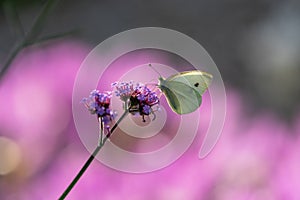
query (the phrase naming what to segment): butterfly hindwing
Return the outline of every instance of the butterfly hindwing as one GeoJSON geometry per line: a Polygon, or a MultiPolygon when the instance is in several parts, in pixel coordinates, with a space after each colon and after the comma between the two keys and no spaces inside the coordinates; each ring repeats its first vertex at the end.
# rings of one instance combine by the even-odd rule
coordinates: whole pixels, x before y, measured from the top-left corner
{"type": "Polygon", "coordinates": [[[179,114],[185,114],[190,113],[194,111],[201,105],[202,99],[201,95],[194,89],[188,85],[184,83],[176,81],[168,81],[161,79],[160,86],[160,87],[162,91],[165,95],[169,104],[174,112],[178,113],[179,114]]]}
{"type": "Polygon", "coordinates": [[[178,113],[180,109],[178,105],[180,105],[180,102],[179,102],[177,97],[170,89],[166,87],[162,87],[162,90],[165,95],[166,98],[168,103],[174,112],[175,111],[177,113],[178,113]]]}

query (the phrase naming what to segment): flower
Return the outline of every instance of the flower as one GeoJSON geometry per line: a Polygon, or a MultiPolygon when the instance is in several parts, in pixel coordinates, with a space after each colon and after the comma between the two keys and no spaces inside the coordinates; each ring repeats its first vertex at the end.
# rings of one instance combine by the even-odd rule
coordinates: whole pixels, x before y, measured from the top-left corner
{"type": "Polygon", "coordinates": [[[125,104],[125,108],[129,107],[129,112],[133,114],[139,114],[143,117],[143,121],[145,122],[144,115],[150,115],[150,113],[154,114],[152,107],[153,106],[159,103],[159,99],[155,92],[152,92],[148,87],[141,83],[135,83],[132,81],[128,81],[130,82],[113,82],[112,87],[116,89],[115,92],[116,96],[120,97],[120,98],[125,104]]]}
{"type": "Polygon", "coordinates": [[[98,118],[100,118],[103,123],[108,126],[109,122],[113,119],[115,118],[116,114],[115,112],[109,109],[111,97],[112,96],[111,92],[100,93],[98,90],[93,90],[88,98],[84,98],[82,101],[88,109],[89,110],[91,114],[97,114],[98,118]]]}
{"type": "Polygon", "coordinates": [[[120,97],[120,99],[126,103],[130,98],[132,94],[136,89],[136,88],[140,86],[140,83],[136,83],[135,86],[133,81],[128,81],[130,82],[114,82],[114,83],[110,85],[117,90],[115,90],[115,95],[119,97],[120,97]]]}
{"type": "Polygon", "coordinates": [[[155,92],[151,91],[147,86],[140,86],[136,88],[131,95],[129,104],[129,112],[133,114],[139,113],[143,118],[143,122],[145,122],[144,116],[147,115],[149,115],[151,112],[152,114],[154,113],[152,107],[153,106],[159,104],[159,99],[155,92]]]}

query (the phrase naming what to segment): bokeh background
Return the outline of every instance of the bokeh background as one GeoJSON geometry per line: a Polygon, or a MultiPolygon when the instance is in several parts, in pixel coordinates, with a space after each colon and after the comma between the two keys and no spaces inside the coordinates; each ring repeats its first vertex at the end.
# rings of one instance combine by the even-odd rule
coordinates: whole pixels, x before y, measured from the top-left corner
{"type": "MultiPolygon", "coordinates": [[[[108,37],[128,29],[147,26],[163,27],[177,30],[197,40],[209,53],[219,68],[225,84],[227,93],[227,117],[222,135],[216,147],[208,157],[202,160],[197,158],[202,136],[198,136],[193,144],[181,158],[170,166],[156,172],[144,174],[128,174],[113,170],[96,161],[90,167],[71,193],[68,199],[103,199],[107,200],[124,199],[203,199],[207,200],[248,199],[254,200],[263,199],[296,200],[300,199],[300,112],[299,108],[300,92],[300,4],[298,0],[290,1],[259,0],[251,1],[241,0],[183,1],[104,1],[73,1],[67,0],[54,2],[31,36],[35,44],[20,51],[8,68],[4,71],[5,63],[22,41],[25,33],[32,32],[32,24],[47,2],[35,0],[25,1],[16,0],[12,1],[1,1],[0,22],[0,61],[1,65],[0,94],[0,200],[57,199],[88,157],[89,154],[81,143],[74,127],[71,101],[73,84],[78,68],[90,50],[108,37]],[[43,40],[58,34],[62,37],[43,40]]],[[[208,109],[205,103],[201,109],[208,109]]]]}

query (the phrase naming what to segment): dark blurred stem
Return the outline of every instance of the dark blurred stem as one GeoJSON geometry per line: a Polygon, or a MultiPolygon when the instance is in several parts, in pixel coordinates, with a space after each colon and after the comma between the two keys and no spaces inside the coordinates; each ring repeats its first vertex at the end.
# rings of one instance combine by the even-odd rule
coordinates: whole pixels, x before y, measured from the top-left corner
{"type": "Polygon", "coordinates": [[[22,45],[20,45],[16,47],[9,56],[4,65],[1,69],[0,74],[0,81],[2,77],[5,73],[10,65],[14,59],[23,48],[22,45]]]}
{"type": "Polygon", "coordinates": [[[60,0],[48,0],[45,5],[41,11],[39,15],[36,19],[30,30],[19,44],[17,43],[16,47],[11,53],[3,66],[0,70],[0,81],[1,79],[9,67],[12,62],[21,50],[34,43],[34,42],[39,35],[42,29],[43,24],[48,16],[50,12],[58,2],[60,0]]]}
{"type": "Polygon", "coordinates": [[[103,142],[99,145],[97,147],[92,154],[88,159],[81,169],[70,184],[69,185],[60,197],[59,200],[62,200],[66,198],[69,193],[73,188],[78,181],[85,172],[98,153],[102,147],[103,147],[105,143],[109,138],[112,134],[115,129],[116,129],[118,125],[124,118],[129,112],[128,108],[118,120],[112,128],[110,132],[110,134],[106,135],[106,136],[103,140],[103,142]]]}
{"type": "Polygon", "coordinates": [[[30,43],[31,41],[36,39],[40,34],[42,30],[42,28],[46,19],[49,15],[51,11],[55,7],[59,0],[48,0],[45,4],[45,5],[36,19],[33,24],[31,29],[30,30],[26,35],[25,39],[26,43],[28,42],[30,43]]]}
{"type": "Polygon", "coordinates": [[[25,33],[17,11],[16,7],[13,2],[7,0],[3,2],[3,5],[4,13],[6,17],[8,23],[11,27],[12,34],[13,34],[16,36],[17,40],[24,38],[25,33]]]}
{"type": "Polygon", "coordinates": [[[32,41],[28,41],[26,42],[25,47],[27,47],[33,45],[38,44],[49,41],[58,39],[72,35],[78,35],[80,33],[79,30],[73,30],[71,31],[64,32],[62,33],[58,33],[53,35],[45,36],[41,38],[36,39],[32,41]]]}

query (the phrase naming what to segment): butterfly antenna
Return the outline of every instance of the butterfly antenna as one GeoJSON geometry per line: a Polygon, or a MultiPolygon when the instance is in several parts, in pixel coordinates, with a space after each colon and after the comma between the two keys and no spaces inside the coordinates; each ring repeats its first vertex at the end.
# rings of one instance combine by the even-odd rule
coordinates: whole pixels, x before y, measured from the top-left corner
{"type": "Polygon", "coordinates": [[[151,90],[155,89],[158,85],[157,83],[152,83],[150,82],[145,84],[146,87],[150,86],[151,88],[150,87],[151,90]]]}
{"type": "Polygon", "coordinates": [[[149,67],[153,69],[160,77],[162,77],[160,73],[150,64],[152,63],[149,63],[149,67]]]}

